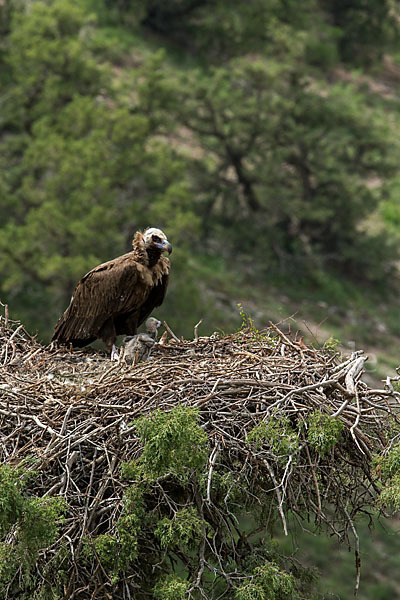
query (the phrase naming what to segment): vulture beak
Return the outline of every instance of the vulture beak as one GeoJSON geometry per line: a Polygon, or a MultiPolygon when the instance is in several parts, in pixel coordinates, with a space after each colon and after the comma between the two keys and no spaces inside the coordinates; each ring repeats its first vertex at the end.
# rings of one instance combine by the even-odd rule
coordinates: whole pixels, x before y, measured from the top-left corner
{"type": "Polygon", "coordinates": [[[169,254],[171,254],[172,250],[172,246],[166,239],[161,242],[162,243],[153,242],[154,245],[159,248],[163,251],[168,251],[169,254]]]}

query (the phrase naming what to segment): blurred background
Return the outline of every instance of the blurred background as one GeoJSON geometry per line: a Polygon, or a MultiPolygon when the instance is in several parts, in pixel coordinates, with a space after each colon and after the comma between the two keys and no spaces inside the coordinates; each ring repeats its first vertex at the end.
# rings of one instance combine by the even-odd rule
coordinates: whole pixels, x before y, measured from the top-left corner
{"type": "MultiPolygon", "coordinates": [[[[96,265],[128,251],[135,231],[152,225],[164,229],[173,247],[171,280],[166,300],[156,316],[167,321],[178,336],[193,337],[193,327],[202,317],[201,336],[217,330],[228,333],[238,329],[247,314],[259,328],[284,319],[293,331],[300,329],[309,342],[339,344],[349,351],[362,348],[369,354],[368,379],[375,386],[399,365],[400,215],[400,6],[396,0],[143,0],[0,0],[0,300],[9,305],[10,317],[21,321],[46,344],[80,277],[96,265]]],[[[393,598],[400,592],[400,576],[380,570],[368,598],[393,598]]],[[[339,579],[330,591],[340,598],[339,579]]],[[[384,532],[377,545],[389,543],[384,532]]],[[[329,552],[316,552],[319,561],[329,552]]],[[[389,544],[399,544],[396,535],[389,544]]]]}

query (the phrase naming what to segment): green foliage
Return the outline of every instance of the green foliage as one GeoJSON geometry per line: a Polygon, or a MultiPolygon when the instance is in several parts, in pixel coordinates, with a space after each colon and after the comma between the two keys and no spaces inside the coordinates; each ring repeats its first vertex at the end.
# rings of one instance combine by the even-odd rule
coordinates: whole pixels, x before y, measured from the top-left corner
{"type": "Polygon", "coordinates": [[[148,416],[139,417],[135,423],[137,431],[144,445],[143,452],[139,460],[144,476],[151,480],[169,473],[185,482],[192,471],[201,471],[205,464],[208,456],[208,437],[198,424],[199,410],[179,405],[168,413],[158,410],[148,416]]]}
{"type": "Polygon", "coordinates": [[[394,43],[393,32],[397,11],[394,1],[335,3],[325,0],[306,0],[299,11],[295,0],[256,1],[233,6],[228,0],[210,0],[206,3],[123,0],[115,2],[84,0],[9,0],[0,6],[1,123],[0,129],[0,292],[15,314],[45,339],[69,300],[76,281],[93,266],[128,250],[134,231],[153,223],[165,228],[174,246],[173,276],[162,312],[179,335],[192,333],[194,323],[207,313],[204,329],[233,328],[237,319],[225,296],[231,296],[225,271],[218,277],[213,269],[216,258],[233,274],[237,294],[244,279],[250,277],[253,288],[258,277],[289,289],[323,290],[336,302],[344,302],[344,282],[371,283],[385,293],[396,280],[395,265],[399,253],[398,198],[398,116],[385,99],[362,88],[354,72],[330,82],[330,71],[341,57],[356,64],[373,62],[394,43]],[[148,40],[149,29],[157,32],[157,39],[148,40]]]}
{"type": "Polygon", "coordinates": [[[235,600],[265,600],[266,597],[261,587],[251,582],[241,586],[241,587],[236,590],[235,595],[235,600]]]}
{"type": "Polygon", "coordinates": [[[337,353],[341,343],[340,340],[337,339],[332,336],[330,336],[324,343],[323,348],[330,353],[333,354],[337,353]]]}
{"type": "Polygon", "coordinates": [[[25,503],[25,499],[22,493],[23,488],[25,487],[28,474],[19,468],[12,468],[7,465],[0,466],[0,536],[4,537],[12,525],[21,519],[25,503]]]}
{"type": "Polygon", "coordinates": [[[343,430],[343,425],[339,419],[331,417],[318,411],[314,411],[308,418],[308,424],[307,437],[308,441],[315,451],[323,455],[329,453],[334,446],[336,445],[343,430]]]}
{"type": "Polygon", "coordinates": [[[120,517],[117,523],[117,532],[114,534],[108,533],[85,539],[83,546],[82,555],[85,561],[90,561],[95,556],[99,559],[102,566],[109,574],[111,579],[116,582],[121,572],[129,568],[138,556],[138,538],[145,523],[146,509],[143,494],[143,488],[139,485],[132,485],[125,492],[123,498],[123,509],[120,517]]]}
{"type": "Polygon", "coordinates": [[[384,480],[389,479],[400,473],[400,444],[396,444],[384,455],[374,455],[374,463],[377,470],[380,474],[384,480]]]}
{"type": "Polygon", "coordinates": [[[23,515],[19,523],[19,531],[18,536],[20,545],[34,557],[40,549],[48,547],[57,539],[58,527],[63,521],[63,514],[66,508],[63,498],[58,497],[40,498],[33,497],[26,500],[24,504],[23,515]]]}
{"type": "Polygon", "coordinates": [[[267,562],[263,566],[254,568],[254,575],[250,582],[244,584],[237,588],[234,595],[235,600],[295,600],[298,596],[296,592],[295,583],[293,576],[280,569],[276,563],[272,562],[267,562]]]}
{"type": "Polygon", "coordinates": [[[88,50],[88,42],[92,25],[92,19],[85,12],[79,0],[56,0],[52,2],[34,1],[27,12],[14,12],[9,39],[10,49],[8,60],[14,74],[16,85],[12,89],[10,104],[11,115],[17,120],[19,126],[28,124],[30,119],[35,119],[50,111],[55,111],[71,100],[75,94],[94,95],[99,92],[104,81],[102,71],[88,50]]]}
{"type": "Polygon", "coordinates": [[[396,473],[387,481],[380,494],[378,500],[378,506],[386,509],[390,508],[394,512],[398,512],[400,509],[400,474],[396,473]]]}
{"type": "Polygon", "coordinates": [[[152,513],[147,511],[144,493],[149,491],[151,483],[159,477],[170,474],[184,484],[188,482],[189,476],[194,472],[200,472],[204,466],[208,456],[208,437],[198,424],[199,410],[178,406],[168,413],[161,411],[156,411],[150,415],[141,417],[135,421],[135,426],[143,444],[143,452],[138,461],[121,464],[121,474],[123,478],[137,480],[124,492],[123,503],[123,510],[118,522],[116,535],[102,535],[89,542],[86,547],[86,556],[91,557],[94,551],[99,557],[104,567],[112,569],[115,577],[135,561],[138,556],[139,546],[138,538],[144,527],[148,526],[163,548],[191,547],[199,542],[204,529],[204,524],[193,507],[185,508],[177,511],[172,518],[166,517],[157,520],[154,526],[152,513]]]}
{"type": "Polygon", "coordinates": [[[158,600],[186,600],[188,591],[191,584],[177,576],[169,575],[163,579],[158,582],[154,589],[154,598],[158,600]]]}
{"type": "Polygon", "coordinates": [[[24,489],[33,473],[24,471],[23,466],[12,468],[4,464],[0,468],[0,540],[5,540],[9,534],[13,533],[12,541],[0,541],[0,591],[4,591],[9,584],[22,590],[31,590],[30,572],[39,558],[39,551],[48,547],[57,539],[58,529],[63,521],[63,514],[66,510],[64,499],[59,497],[48,497],[40,498],[33,496],[29,497],[24,494],[24,489]],[[22,574],[18,583],[12,583],[18,570],[22,574]]]}
{"type": "MultiPolygon", "coordinates": [[[[7,94],[1,128],[13,131],[0,141],[0,191],[2,198],[0,237],[2,289],[17,314],[21,310],[30,322],[47,334],[68,302],[77,280],[93,266],[128,250],[135,231],[152,223],[165,227],[172,242],[182,249],[196,233],[199,224],[192,206],[192,197],[185,174],[186,164],[166,141],[153,138],[162,122],[149,106],[150,82],[155,60],[145,66],[146,78],[137,73],[137,98],[135,110],[114,101],[109,70],[95,60],[90,39],[97,21],[87,14],[81,1],[56,0],[50,3],[34,2],[27,14],[16,13],[11,22],[9,63],[14,75],[7,94]],[[38,304],[49,309],[37,311],[38,304]]],[[[186,280],[196,294],[194,282],[189,274],[186,280]]],[[[181,277],[189,272],[182,260],[181,277]]]]}
{"type": "Polygon", "coordinates": [[[375,472],[377,473],[384,483],[378,501],[379,506],[386,508],[390,508],[395,511],[400,510],[400,444],[396,444],[384,455],[374,455],[375,472]]]}
{"type": "Polygon", "coordinates": [[[124,506],[122,514],[118,522],[118,529],[120,548],[118,555],[118,567],[123,568],[137,558],[138,552],[138,536],[142,526],[145,513],[145,505],[143,497],[143,491],[141,487],[133,485],[124,493],[124,506]]]}
{"type": "Polygon", "coordinates": [[[395,49],[398,45],[396,14],[396,3],[392,0],[373,0],[366,3],[362,0],[323,0],[322,6],[328,10],[340,34],[338,46],[342,59],[352,63],[367,65],[376,61],[382,56],[385,50],[395,49]]]}
{"type": "Polygon", "coordinates": [[[238,303],[238,307],[240,316],[242,321],[240,329],[241,330],[251,334],[252,340],[267,344],[273,344],[272,339],[263,333],[256,327],[253,319],[250,315],[246,313],[241,303],[238,303]]]}
{"type": "Polygon", "coordinates": [[[119,553],[119,545],[116,536],[108,533],[97,536],[94,538],[84,540],[84,544],[82,552],[84,558],[87,560],[96,555],[99,559],[101,564],[106,571],[110,573],[115,573],[118,571],[119,553]]]}
{"type": "MultiPolygon", "coordinates": [[[[367,178],[373,173],[389,176],[396,170],[387,143],[391,134],[381,112],[368,104],[363,96],[348,85],[339,84],[327,86],[323,80],[310,84],[299,73],[297,63],[242,57],[210,70],[206,75],[200,71],[185,73],[179,88],[179,118],[192,132],[208,159],[197,162],[195,186],[205,199],[207,236],[219,238],[222,247],[233,255],[240,255],[240,261],[253,265],[255,256],[262,256],[265,273],[279,269],[298,277],[299,273],[317,282],[326,269],[354,271],[355,277],[360,271],[357,266],[370,243],[375,245],[369,257],[376,266],[390,260],[390,245],[380,236],[368,236],[362,223],[376,209],[384,188],[368,186],[367,178]],[[379,256],[374,263],[374,255],[379,249],[379,256]]],[[[377,269],[361,270],[372,280],[383,279],[377,269]]]]}
{"type": "MultiPolygon", "coordinates": [[[[177,479],[182,485],[187,485],[190,477],[194,473],[200,474],[208,458],[208,437],[198,424],[199,411],[179,405],[168,413],[158,410],[148,416],[141,417],[134,422],[143,445],[143,452],[139,459],[121,465],[121,474],[124,479],[132,479],[136,481],[125,491],[123,510],[118,522],[118,535],[97,538],[94,542],[94,548],[105,565],[111,565],[115,574],[129,565],[138,557],[138,538],[144,527],[148,527],[163,548],[170,549],[175,548],[186,549],[198,544],[204,532],[205,524],[194,507],[178,509],[172,517],[165,516],[160,518],[147,509],[144,494],[149,493],[152,483],[158,478],[170,475],[177,479]]],[[[162,586],[160,593],[169,594],[168,590],[162,586]]]]}
{"type": "Polygon", "coordinates": [[[203,532],[205,523],[200,519],[196,510],[193,506],[179,510],[171,519],[166,517],[158,522],[154,534],[159,540],[162,548],[186,547],[190,547],[199,543],[203,532]]]}
{"type": "Polygon", "coordinates": [[[254,444],[258,448],[264,445],[268,446],[273,454],[280,456],[283,462],[288,455],[296,454],[299,449],[299,435],[287,417],[275,416],[271,416],[267,421],[263,421],[258,425],[248,434],[247,439],[248,443],[254,444]]]}

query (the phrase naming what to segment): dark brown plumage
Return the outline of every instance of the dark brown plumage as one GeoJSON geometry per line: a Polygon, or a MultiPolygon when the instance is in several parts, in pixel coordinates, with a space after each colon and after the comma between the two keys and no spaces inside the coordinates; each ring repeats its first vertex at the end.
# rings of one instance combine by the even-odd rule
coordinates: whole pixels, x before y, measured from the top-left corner
{"type": "Polygon", "coordinates": [[[55,326],[52,341],[62,344],[70,343],[75,347],[82,347],[101,337],[109,353],[113,350],[117,334],[135,335],[138,326],[145,321],[155,307],[162,304],[166,291],[170,268],[169,259],[161,255],[165,251],[171,252],[172,248],[164,233],[160,229],[150,228],[143,233],[137,231],[132,243],[132,251],[100,265],[91,270],[78,282],[68,307],[55,326]]]}

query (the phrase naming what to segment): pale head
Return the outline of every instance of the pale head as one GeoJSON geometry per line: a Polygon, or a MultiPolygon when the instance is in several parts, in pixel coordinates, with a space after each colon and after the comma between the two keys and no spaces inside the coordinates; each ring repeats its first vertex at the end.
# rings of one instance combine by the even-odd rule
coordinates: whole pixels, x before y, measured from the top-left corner
{"type": "Polygon", "coordinates": [[[153,317],[151,317],[146,320],[145,326],[147,332],[152,333],[156,333],[158,328],[162,325],[162,322],[153,317]]]}
{"type": "Polygon", "coordinates": [[[143,237],[145,242],[146,248],[150,248],[152,246],[157,248],[163,251],[168,251],[169,255],[172,251],[172,247],[163,231],[157,228],[147,228],[143,234],[143,237]]]}

